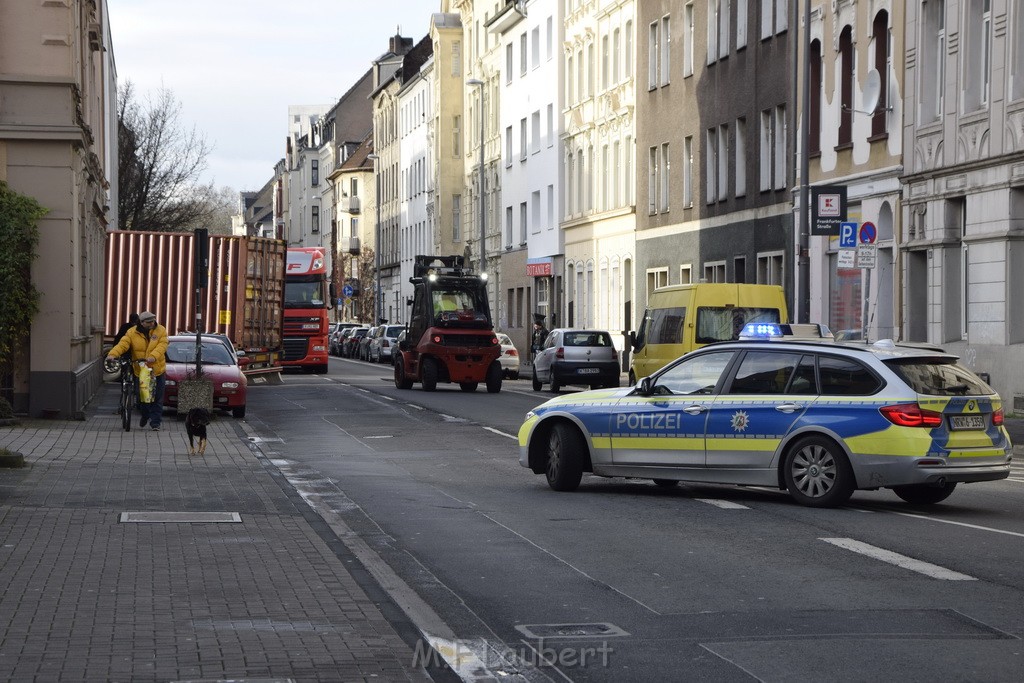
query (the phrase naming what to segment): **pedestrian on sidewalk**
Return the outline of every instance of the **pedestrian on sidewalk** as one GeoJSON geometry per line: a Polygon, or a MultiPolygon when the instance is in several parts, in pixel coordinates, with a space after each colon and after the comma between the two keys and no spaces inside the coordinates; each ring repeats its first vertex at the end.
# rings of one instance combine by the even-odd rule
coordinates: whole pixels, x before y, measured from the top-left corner
{"type": "Polygon", "coordinates": [[[168,344],[168,334],[166,328],[158,323],[155,314],[145,310],[139,316],[139,323],[126,331],[123,337],[108,353],[108,358],[114,359],[127,351],[131,351],[132,366],[135,377],[135,389],[138,394],[140,369],[139,361],[143,361],[151,370],[156,381],[151,403],[139,403],[138,407],[141,414],[140,427],[145,427],[147,422],[155,432],[161,427],[166,364],[166,351],[168,344]]]}
{"type": "Polygon", "coordinates": [[[544,342],[548,334],[548,331],[540,320],[536,320],[534,324],[534,329],[532,337],[531,348],[534,359],[543,347],[544,342]]]}

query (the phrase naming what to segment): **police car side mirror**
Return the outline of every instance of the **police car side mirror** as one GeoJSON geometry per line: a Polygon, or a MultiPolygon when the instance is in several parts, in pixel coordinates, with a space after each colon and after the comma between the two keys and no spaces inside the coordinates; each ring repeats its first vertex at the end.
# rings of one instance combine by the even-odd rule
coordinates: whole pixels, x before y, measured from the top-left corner
{"type": "Polygon", "coordinates": [[[650,377],[643,377],[638,381],[635,393],[642,396],[650,396],[652,393],[652,381],[650,377]]]}

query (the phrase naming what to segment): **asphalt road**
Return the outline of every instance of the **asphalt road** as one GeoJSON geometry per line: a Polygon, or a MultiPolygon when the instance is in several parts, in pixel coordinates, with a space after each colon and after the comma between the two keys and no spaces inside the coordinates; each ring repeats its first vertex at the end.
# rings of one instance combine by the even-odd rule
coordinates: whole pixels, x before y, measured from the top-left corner
{"type": "Polygon", "coordinates": [[[965,680],[1016,681],[1024,678],[1024,514],[1024,467],[1007,481],[961,486],[946,503],[926,509],[909,506],[887,491],[856,493],[846,507],[832,510],[801,508],[777,490],[687,484],[667,491],[644,481],[586,477],[577,493],[553,493],[542,478],[519,466],[515,435],[526,411],[550,397],[550,392],[532,392],[529,381],[507,382],[501,394],[467,393],[443,385],[434,393],[396,390],[387,367],[333,358],[327,376],[285,375],[285,385],[252,387],[248,418],[269,455],[426,633],[453,644],[463,674],[483,665],[502,680],[620,681],[624,680],[795,681],[899,679],[905,681],[965,680]]]}

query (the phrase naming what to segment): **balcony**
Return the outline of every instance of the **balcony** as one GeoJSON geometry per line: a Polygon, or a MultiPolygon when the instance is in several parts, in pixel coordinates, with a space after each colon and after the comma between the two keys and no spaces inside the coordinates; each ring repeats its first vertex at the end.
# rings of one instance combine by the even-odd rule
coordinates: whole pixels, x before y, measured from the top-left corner
{"type": "Polygon", "coordinates": [[[360,239],[356,237],[349,237],[339,239],[339,246],[342,251],[345,251],[351,255],[359,255],[361,250],[360,247],[360,239]]]}
{"type": "Polygon", "coordinates": [[[361,204],[359,196],[349,196],[347,197],[342,197],[341,202],[341,211],[352,214],[358,214],[361,210],[361,204]]]}

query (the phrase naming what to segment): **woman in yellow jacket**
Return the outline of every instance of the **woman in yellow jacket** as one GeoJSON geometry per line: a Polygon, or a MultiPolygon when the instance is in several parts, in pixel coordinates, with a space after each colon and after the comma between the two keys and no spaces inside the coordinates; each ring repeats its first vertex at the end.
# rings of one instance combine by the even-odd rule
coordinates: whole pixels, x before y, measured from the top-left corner
{"type": "Polygon", "coordinates": [[[152,403],[139,403],[138,407],[141,414],[140,427],[145,427],[148,422],[154,431],[159,431],[162,417],[168,335],[166,328],[158,324],[154,313],[146,311],[139,315],[139,323],[127,331],[121,339],[108,353],[108,358],[115,358],[127,351],[131,351],[132,366],[136,379],[136,389],[138,393],[140,368],[138,361],[144,361],[155,377],[155,389],[152,403]]]}

